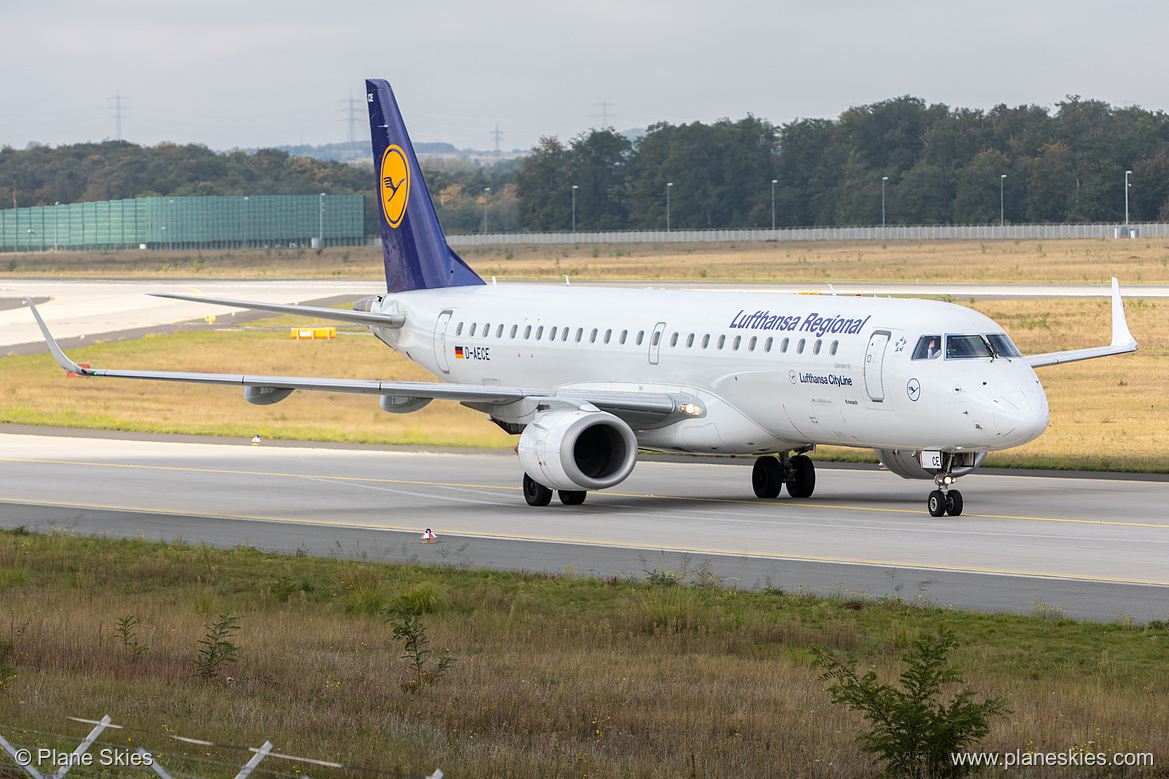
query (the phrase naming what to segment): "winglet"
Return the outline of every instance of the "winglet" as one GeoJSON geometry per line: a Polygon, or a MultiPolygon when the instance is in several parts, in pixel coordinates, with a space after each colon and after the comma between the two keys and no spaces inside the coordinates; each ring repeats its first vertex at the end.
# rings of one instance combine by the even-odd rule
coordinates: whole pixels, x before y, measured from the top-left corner
{"type": "Polygon", "coordinates": [[[1134,350],[1140,348],[1128,327],[1120,294],[1118,281],[1116,277],[1112,277],[1112,347],[1129,347],[1134,350]]]}
{"type": "Polygon", "coordinates": [[[94,375],[93,371],[89,370],[78,365],[66,356],[50,332],[31,299],[25,297],[24,301],[29,307],[40,328],[50,350],[60,367],[67,372],[83,375],[94,375]]]}

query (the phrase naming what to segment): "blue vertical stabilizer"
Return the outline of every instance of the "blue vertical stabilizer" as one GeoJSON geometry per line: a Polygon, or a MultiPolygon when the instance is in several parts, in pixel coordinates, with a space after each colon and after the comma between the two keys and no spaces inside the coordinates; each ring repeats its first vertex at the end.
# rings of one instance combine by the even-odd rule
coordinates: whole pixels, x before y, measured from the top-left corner
{"type": "Polygon", "coordinates": [[[387,287],[392,292],[484,284],[482,280],[447,244],[390,85],[384,80],[366,80],[366,91],[370,117],[372,148],[377,182],[375,188],[378,198],[387,287]]]}

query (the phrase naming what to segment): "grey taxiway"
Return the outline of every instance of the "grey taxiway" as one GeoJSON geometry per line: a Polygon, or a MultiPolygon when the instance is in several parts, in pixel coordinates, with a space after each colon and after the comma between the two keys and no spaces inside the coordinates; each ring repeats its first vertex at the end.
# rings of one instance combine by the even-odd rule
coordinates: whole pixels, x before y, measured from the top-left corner
{"type": "Polygon", "coordinates": [[[728,587],[768,587],[850,598],[894,597],[959,609],[1053,613],[1092,619],[1164,619],[1169,611],[1169,518],[1169,480],[1154,478],[979,471],[961,480],[968,508],[961,517],[931,518],[922,506],[922,485],[864,466],[820,466],[816,494],[809,500],[753,498],[747,461],[670,458],[641,461],[630,478],[612,491],[592,493],[582,506],[528,507],[520,493],[518,460],[510,453],[426,452],[385,447],[235,442],[175,436],[137,436],[0,426],[0,526],[210,543],[400,562],[423,561],[480,567],[639,579],[656,569],[715,575],[728,587]],[[426,527],[440,536],[437,544],[420,543],[426,527]]]}

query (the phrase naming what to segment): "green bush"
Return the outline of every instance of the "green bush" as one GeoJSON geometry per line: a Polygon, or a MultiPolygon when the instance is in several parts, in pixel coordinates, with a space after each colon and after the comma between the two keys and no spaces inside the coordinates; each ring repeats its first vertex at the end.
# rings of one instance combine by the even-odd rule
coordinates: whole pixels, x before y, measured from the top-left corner
{"type": "Polygon", "coordinates": [[[947,779],[968,774],[974,766],[953,764],[952,754],[965,751],[988,734],[990,718],[1010,713],[1002,699],[989,698],[980,703],[973,702],[974,690],[962,689],[946,704],[940,701],[942,685],[964,683],[961,674],[947,659],[948,653],[958,645],[953,633],[940,625],[936,635],[927,634],[913,641],[904,658],[906,666],[900,677],[900,689],[888,684],[878,684],[874,670],[860,676],[854,656],[842,661],[820,647],[813,647],[814,666],[826,669],[819,679],[832,682],[828,688],[833,701],[863,713],[872,726],[857,735],[865,751],[876,755],[885,762],[885,775],[913,777],[917,779],[947,779]]]}

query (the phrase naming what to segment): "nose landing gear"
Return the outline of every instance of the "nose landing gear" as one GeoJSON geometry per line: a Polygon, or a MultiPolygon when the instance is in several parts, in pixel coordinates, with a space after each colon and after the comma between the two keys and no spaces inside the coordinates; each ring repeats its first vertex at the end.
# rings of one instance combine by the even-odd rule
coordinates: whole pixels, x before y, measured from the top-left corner
{"type": "Polygon", "coordinates": [[[935,474],[934,480],[938,488],[930,493],[927,500],[927,505],[930,515],[934,517],[940,517],[945,515],[958,516],[962,514],[963,508],[963,499],[961,493],[952,487],[958,477],[951,475],[955,457],[954,453],[942,452],[943,468],[935,474]]]}

